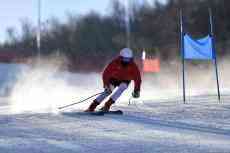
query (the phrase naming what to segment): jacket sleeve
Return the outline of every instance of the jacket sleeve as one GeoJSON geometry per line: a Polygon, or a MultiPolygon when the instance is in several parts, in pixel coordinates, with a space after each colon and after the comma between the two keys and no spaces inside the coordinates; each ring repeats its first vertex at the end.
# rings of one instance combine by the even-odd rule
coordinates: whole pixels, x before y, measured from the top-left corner
{"type": "Polygon", "coordinates": [[[103,72],[103,85],[104,87],[109,86],[110,76],[112,75],[110,75],[112,72],[113,67],[114,63],[114,61],[113,61],[107,65],[103,72]]]}
{"type": "Polygon", "coordinates": [[[140,91],[141,87],[142,80],[141,79],[141,74],[139,70],[139,69],[135,63],[134,65],[134,69],[133,73],[134,77],[134,90],[140,91]]]}

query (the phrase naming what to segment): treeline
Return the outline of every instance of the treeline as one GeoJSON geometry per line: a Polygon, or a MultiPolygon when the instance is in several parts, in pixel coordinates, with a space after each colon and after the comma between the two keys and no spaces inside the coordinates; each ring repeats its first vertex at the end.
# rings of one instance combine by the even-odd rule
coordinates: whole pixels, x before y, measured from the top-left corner
{"type": "MultiPolygon", "coordinates": [[[[216,38],[218,55],[222,56],[227,54],[230,47],[230,20],[228,19],[230,15],[230,0],[168,0],[166,4],[155,1],[153,5],[146,2],[141,4],[131,0],[129,9],[130,21],[130,45],[139,57],[144,48],[150,56],[158,56],[163,60],[170,60],[173,58],[179,58],[180,54],[179,50],[180,34],[179,12],[182,8],[183,12],[186,30],[194,37],[201,37],[207,35],[209,31],[209,22],[208,9],[212,8],[214,19],[214,31],[216,38]]],[[[49,19],[48,22],[42,24],[41,39],[41,54],[44,56],[58,52],[68,57],[71,65],[78,69],[101,69],[107,61],[117,54],[119,50],[127,45],[126,23],[127,21],[125,17],[127,14],[126,7],[117,0],[111,1],[111,11],[107,14],[102,16],[95,12],[92,12],[82,16],[71,14],[66,14],[66,21],[61,21],[56,18],[49,19]]],[[[6,42],[1,45],[1,49],[8,50],[20,50],[21,53],[31,56],[37,55],[36,34],[36,26],[34,26],[28,21],[22,21],[22,35],[19,37],[14,29],[10,28],[7,30],[8,38],[6,42]]]]}

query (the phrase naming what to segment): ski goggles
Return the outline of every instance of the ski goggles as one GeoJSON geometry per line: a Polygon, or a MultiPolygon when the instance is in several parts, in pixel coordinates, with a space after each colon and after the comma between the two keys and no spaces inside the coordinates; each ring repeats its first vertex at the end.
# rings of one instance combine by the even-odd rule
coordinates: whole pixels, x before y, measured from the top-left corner
{"type": "Polygon", "coordinates": [[[132,58],[122,57],[122,61],[124,62],[128,62],[127,63],[132,61],[132,58]]]}

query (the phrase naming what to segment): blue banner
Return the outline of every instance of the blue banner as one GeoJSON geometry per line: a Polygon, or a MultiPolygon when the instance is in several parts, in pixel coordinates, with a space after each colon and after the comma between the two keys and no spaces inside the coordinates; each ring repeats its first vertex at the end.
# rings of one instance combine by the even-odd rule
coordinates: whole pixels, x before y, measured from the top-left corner
{"type": "Polygon", "coordinates": [[[209,36],[209,35],[201,39],[194,40],[187,34],[185,34],[184,37],[183,42],[184,40],[184,59],[195,59],[206,60],[210,60],[215,59],[215,53],[213,49],[212,41],[212,37],[209,36]]]}

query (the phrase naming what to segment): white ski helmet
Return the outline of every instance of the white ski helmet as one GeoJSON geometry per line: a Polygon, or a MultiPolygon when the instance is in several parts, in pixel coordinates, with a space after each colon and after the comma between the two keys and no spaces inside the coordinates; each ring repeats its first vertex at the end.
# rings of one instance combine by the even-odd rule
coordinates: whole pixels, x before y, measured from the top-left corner
{"type": "Polygon", "coordinates": [[[120,52],[120,56],[124,58],[132,59],[133,57],[133,51],[129,48],[123,48],[120,52]]]}

